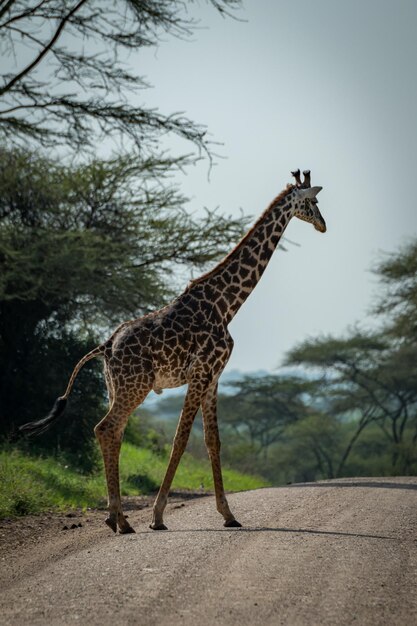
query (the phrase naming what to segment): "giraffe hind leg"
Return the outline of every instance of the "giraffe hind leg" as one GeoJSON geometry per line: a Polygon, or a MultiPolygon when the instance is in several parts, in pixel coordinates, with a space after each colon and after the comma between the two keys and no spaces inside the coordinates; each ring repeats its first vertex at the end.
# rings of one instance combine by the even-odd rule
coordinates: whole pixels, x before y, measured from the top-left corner
{"type": "Polygon", "coordinates": [[[128,401],[122,401],[116,397],[112,398],[113,401],[108,413],[97,425],[94,430],[100,445],[104,462],[108,494],[109,517],[104,522],[116,533],[118,528],[121,534],[131,533],[135,532],[124,515],[122,509],[120,492],[119,461],[120,451],[124,430],[130,414],[145,398],[149,390],[148,390],[139,397],[128,401]]]}

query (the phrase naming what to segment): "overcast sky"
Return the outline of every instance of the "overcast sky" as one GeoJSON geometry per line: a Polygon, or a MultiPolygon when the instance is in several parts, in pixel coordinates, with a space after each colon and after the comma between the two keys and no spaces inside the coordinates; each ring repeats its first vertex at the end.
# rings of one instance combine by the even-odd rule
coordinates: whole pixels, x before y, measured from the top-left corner
{"type": "Polygon", "coordinates": [[[218,151],[223,155],[207,181],[207,163],[192,169],[181,181],[182,190],[192,199],[189,207],[197,211],[203,206],[218,207],[228,213],[243,212],[257,217],[290,179],[291,169],[312,169],[312,183],[323,186],[318,203],[329,228],[326,234],[317,233],[312,226],[293,218],[285,234],[300,246],[288,245],[288,252],[276,252],[260,283],[230,326],[236,344],[228,368],[249,371],[261,369],[274,370],[281,362],[286,351],[305,338],[324,333],[340,334],[357,322],[373,324],[368,312],[377,292],[377,282],[370,269],[383,251],[396,251],[417,233],[415,190],[417,166],[417,1],[409,0],[247,0],[238,15],[244,21],[224,20],[202,2],[198,11],[203,28],[195,33],[191,41],[167,40],[156,52],[142,54],[140,71],[148,76],[155,88],[144,95],[147,103],[158,105],[164,112],[183,111],[192,119],[207,125],[214,140],[224,143],[218,151]]]}

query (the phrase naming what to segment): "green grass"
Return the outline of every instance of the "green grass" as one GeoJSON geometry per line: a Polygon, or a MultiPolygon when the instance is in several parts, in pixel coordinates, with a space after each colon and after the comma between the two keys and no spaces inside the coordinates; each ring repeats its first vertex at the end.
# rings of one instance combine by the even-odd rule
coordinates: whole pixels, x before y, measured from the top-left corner
{"type": "Polygon", "coordinates": [[[99,476],[84,476],[60,462],[52,458],[37,458],[26,455],[17,450],[12,452],[6,451],[0,452],[0,517],[11,517],[33,513],[37,513],[54,508],[61,509],[79,506],[84,507],[97,505],[104,494],[104,480],[99,476]]]}
{"type": "MultiPolygon", "coordinates": [[[[149,450],[136,447],[127,443],[122,446],[121,461],[122,494],[127,495],[137,494],[137,489],[132,491],[137,476],[146,476],[157,488],[162,480],[168,463],[168,456],[158,456],[149,450]]],[[[202,484],[206,490],[214,490],[210,461],[200,460],[195,458],[189,454],[185,453],[178,468],[172,485],[172,489],[187,489],[194,490],[199,489],[202,484]]],[[[236,491],[259,488],[266,485],[266,481],[261,478],[242,474],[234,470],[224,468],[223,474],[225,489],[231,491],[236,491]]]]}
{"type": "MultiPolygon", "coordinates": [[[[39,458],[27,455],[18,450],[3,450],[0,454],[0,518],[9,517],[41,512],[53,509],[63,510],[78,507],[92,507],[103,504],[106,496],[106,489],[103,469],[91,475],[82,475],[73,468],[54,458],[39,458]]],[[[120,469],[122,495],[135,495],[148,493],[157,489],[163,477],[168,461],[168,456],[157,455],[150,450],[138,448],[126,442],[122,447],[120,469]]],[[[172,488],[195,490],[203,485],[205,490],[213,490],[213,484],[210,462],[196,459],[189,454],[185,453],[176,474],[172,488]]],[[[226,491],[235,491],[251,489],[266,486],[266,482],[260,478],[242,474],[234,470],[224,469],[223,474],[226,491]]]]}

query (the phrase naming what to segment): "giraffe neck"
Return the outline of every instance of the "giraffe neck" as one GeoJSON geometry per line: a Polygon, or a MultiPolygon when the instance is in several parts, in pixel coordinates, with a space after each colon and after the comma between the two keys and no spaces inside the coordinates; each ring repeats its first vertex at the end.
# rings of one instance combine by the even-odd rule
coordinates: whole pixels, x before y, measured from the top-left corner
{"type": "Polygon", "coordinates": [[[290,186],[275,199],[239,243],[215,268],[191,283],[186,292],[195,297],[210,302],[224,320],[228,324],[258,283],[293,214],[290,195],[294,187],[290,186]]]}

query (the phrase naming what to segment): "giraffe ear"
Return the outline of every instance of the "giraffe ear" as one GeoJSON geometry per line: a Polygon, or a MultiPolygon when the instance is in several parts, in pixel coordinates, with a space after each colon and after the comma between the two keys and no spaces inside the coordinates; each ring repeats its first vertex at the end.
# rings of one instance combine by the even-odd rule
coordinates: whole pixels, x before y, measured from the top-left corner
{"type": "Polygon", "coordinates": [[[305,199],[314,199],[317,195],[322,189],[322,187],[320,186],[314,186],[316,187],[303,188],[297,189],[300,198],[304,200],[305,199]]]}

